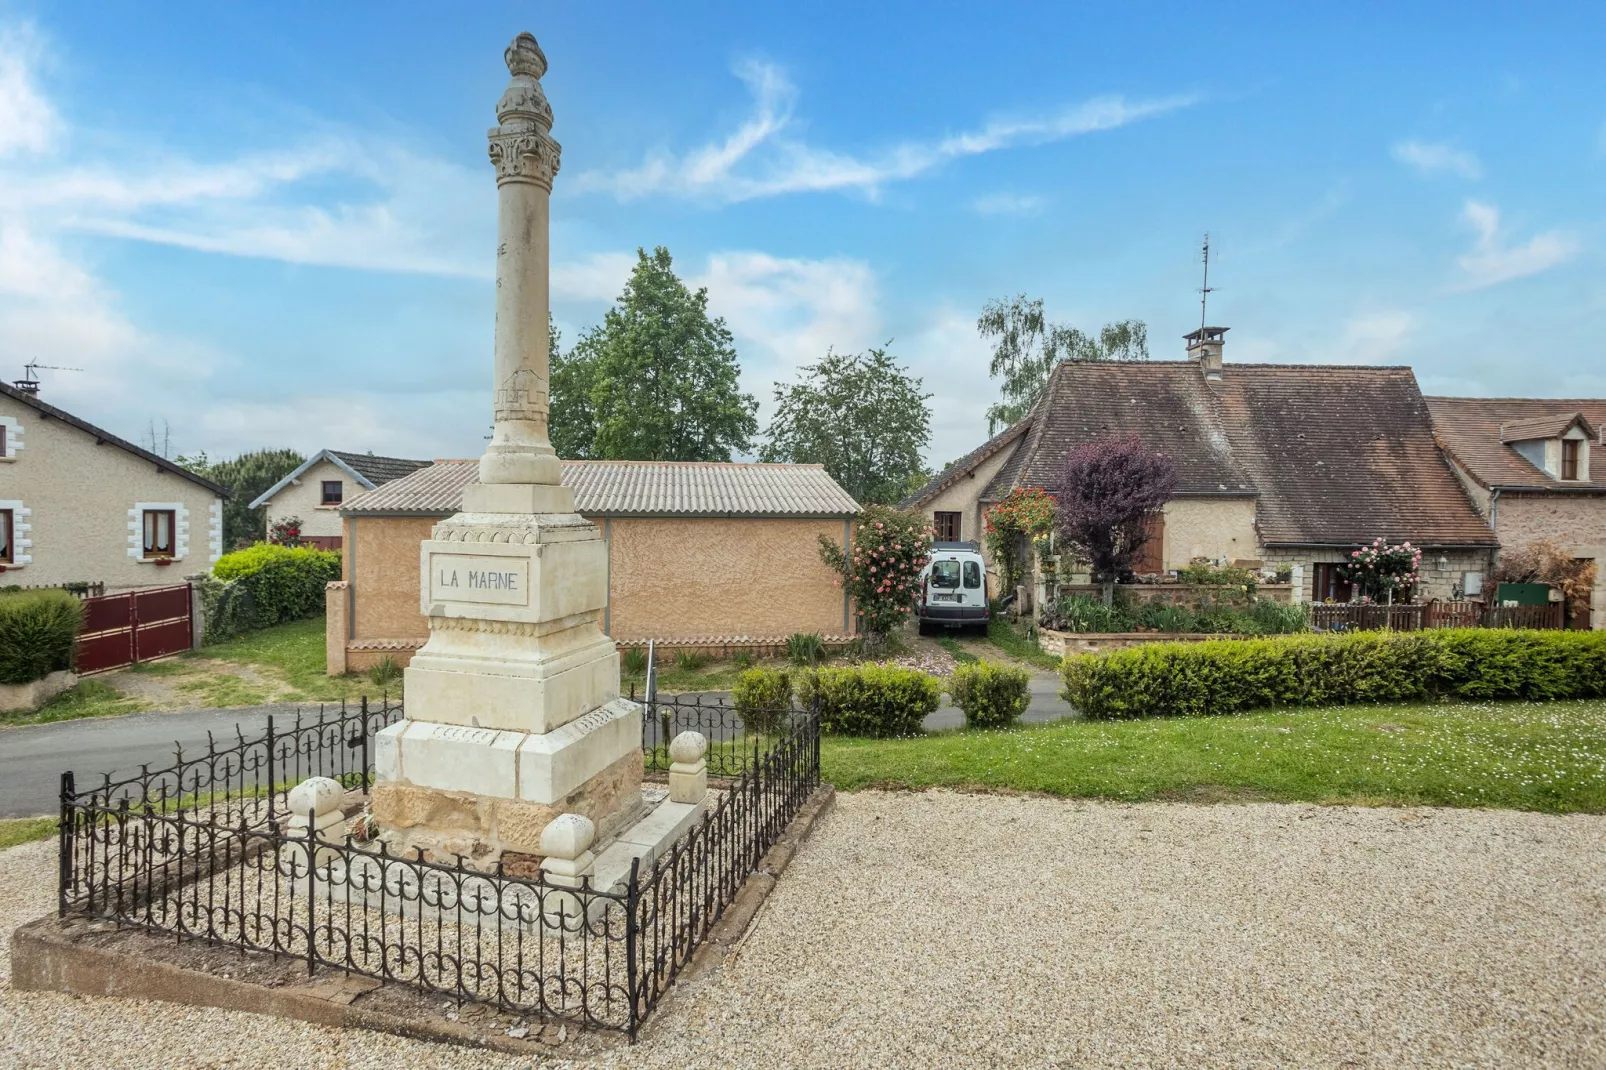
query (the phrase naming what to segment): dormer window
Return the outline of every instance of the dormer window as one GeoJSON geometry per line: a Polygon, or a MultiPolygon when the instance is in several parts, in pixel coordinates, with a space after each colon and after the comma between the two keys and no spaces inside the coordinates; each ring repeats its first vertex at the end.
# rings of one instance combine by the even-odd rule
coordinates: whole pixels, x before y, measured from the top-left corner
{"type": "Polygon", "coordinates": [[[1575,481],[1580,478],[1579,467],[1582,439],[1564,438],[1561,442],[1560,479],[1566,481],[1575,481]]]}

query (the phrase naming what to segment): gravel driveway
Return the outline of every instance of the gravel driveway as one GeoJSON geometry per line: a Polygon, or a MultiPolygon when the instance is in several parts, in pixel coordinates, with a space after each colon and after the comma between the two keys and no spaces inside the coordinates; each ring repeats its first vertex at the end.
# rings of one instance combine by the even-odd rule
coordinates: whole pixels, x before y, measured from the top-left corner
{"type": "MultiPolygon", "coordinates": [[[[732,966],[673,994],[636,1045],[601,1053],[603,1066],[795,1066],[1606,1066],[1606,818],[1489,811],[1366,809],[1268,805],[1107,804],[943,793],[895,794],[843,794],[776,888],[732,966]]],[[[164,1005],[14,993],[0,986],[0,1064],[23,1066],[179,1066],[524,1067],[528,1062],[362,1033],[164,1005]]],[[[0,930],[52,908],[52,847],[47,842],[0,853],[0,930]]]]}

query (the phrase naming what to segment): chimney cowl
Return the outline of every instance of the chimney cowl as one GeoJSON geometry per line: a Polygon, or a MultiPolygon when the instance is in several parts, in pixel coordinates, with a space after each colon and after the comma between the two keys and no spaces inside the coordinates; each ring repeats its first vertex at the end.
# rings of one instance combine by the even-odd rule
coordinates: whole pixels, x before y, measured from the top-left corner
{"type": "Polygon", "coordinates": [[[1198,361],[1206,380],[1219,381],[1222,376],[1224,337],[1229,327],[1203,326],[1198,329],[1185,335],[1188,359],[1198,361]]]}

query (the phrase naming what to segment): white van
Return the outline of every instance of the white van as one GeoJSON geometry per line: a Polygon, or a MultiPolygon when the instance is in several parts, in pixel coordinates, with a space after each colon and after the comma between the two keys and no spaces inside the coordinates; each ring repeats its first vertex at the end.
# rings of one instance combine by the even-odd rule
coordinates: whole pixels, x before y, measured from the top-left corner
{"type": "Polygon", "coordinates": [[[990,615],[985,565],[977,544],[965,542],[939,542],[934,544],[931,558],[920,574],[921,586],[917,614],[920,634],[926,634],[931,627],[958,628],[974,627],[986,631],[990,615]]]}

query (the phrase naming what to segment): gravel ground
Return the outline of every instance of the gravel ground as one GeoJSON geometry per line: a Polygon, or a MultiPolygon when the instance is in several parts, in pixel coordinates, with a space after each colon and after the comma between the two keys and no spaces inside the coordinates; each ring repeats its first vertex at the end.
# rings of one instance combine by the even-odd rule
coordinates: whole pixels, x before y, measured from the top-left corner
{"type": "MultiPolygon", "coordinates": [[[[843,795],[778,885],[733,964],[707,981],[679,988],[633,1047],[600,1052],[599,1063],[618,1067],[855,1066],[1606,1066],[1606,818],[1489,811],[1366,809],[1265,805],[1122,805],[938,793],[843,795]]],[[[522,1067],[524,1060],[210,1010],[10,992],[0,977],[0,1063],[19,1066],[155,1066],[522,1067]]],[[[47,842],[0,853],[0,931],[52,908],[52,847],[47,842]]]]}

